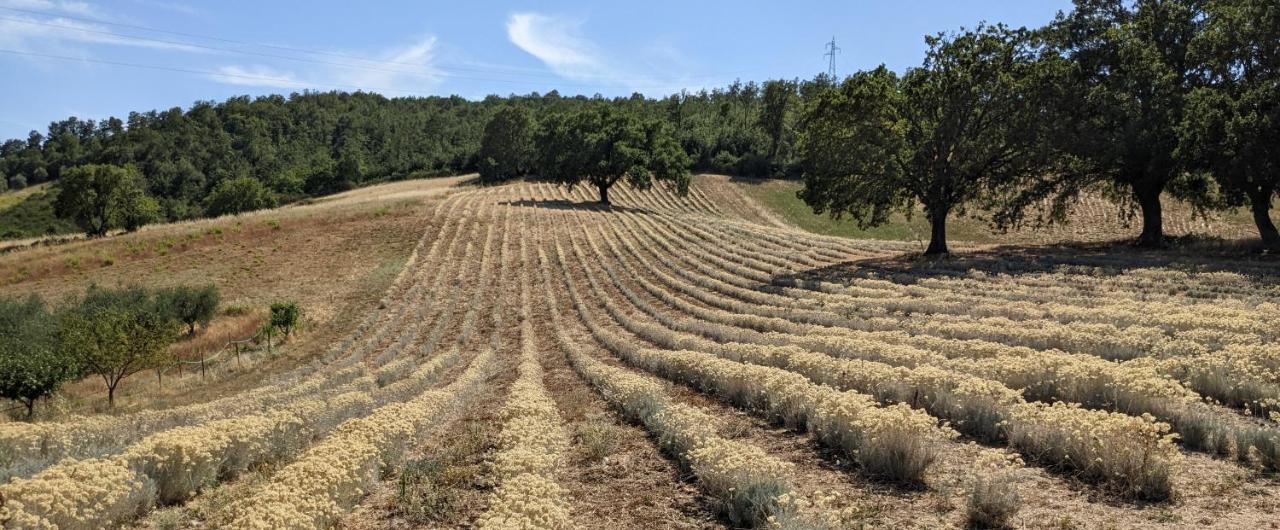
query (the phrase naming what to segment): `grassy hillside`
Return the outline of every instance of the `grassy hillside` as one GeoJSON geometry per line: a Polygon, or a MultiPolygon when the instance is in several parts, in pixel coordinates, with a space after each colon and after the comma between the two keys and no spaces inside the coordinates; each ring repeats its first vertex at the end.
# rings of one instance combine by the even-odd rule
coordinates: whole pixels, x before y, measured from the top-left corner
{"type": "MultiPolygon", "coordinates": [[[[450,178],[399,182],[355,190],[312,203],[219,218],[148,226],[134,233],[11,250],[0,255],[0,294],[19,296],[35,293],[52,302],[81,293],[88,285],[161,287],[178,284],[197,285],[212,282],[221,289],[224,307],[243,307],[248,313],[234,312],[215,321],[214,329],[228,332],[222,342],[254,322],[262,308],[277,300],[297,300],[303,308],[307,330],[291,351],[303,358],[321,353],[324,346],[359,323],[359,315],[373,306],[400,269],[428,224],[425,215],[441,195],[450,191],[462,179],[450,178]]],[[[219,392],[217,383],[190,395],[174,394],[180,388],[167,380],[165,392],[156,392],[154,376],[126,379],[124,407],[145,403],[149,406],[197,399],[219,392]]],[[[101,380],[87,380],[68,389],[66,408],[76,410],[100,404],[101,380]]],[[[277,366],[255,367],[244,381],[229,377],[227,384],[237,386],[272,373],[277,366]]],[[[278,368],[296,365],[298,358],[278,360],[278,368]]],[[[201,345],[181,345],[185,351],[197,351],[201,345]]]]}
{"type": "Polygon", "coordinates": [[[0,239],[20,239],[78,232],[77,227],[71,222],[57,218],[53,212],[53,202],[55,197],[48,182],[20,190],[0,193],[0,239]]]}

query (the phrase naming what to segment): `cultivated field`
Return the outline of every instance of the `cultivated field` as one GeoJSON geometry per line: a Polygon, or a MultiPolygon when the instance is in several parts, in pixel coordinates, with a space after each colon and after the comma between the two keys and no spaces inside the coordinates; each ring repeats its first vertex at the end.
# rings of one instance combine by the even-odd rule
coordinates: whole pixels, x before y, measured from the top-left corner
{"type": "MultiPolygon", "coordinates": [[[[0,520],[10,527],[281,528],[859,528],[961,528],[979,512],[1017,505],[1011,525],[1029,528],[1275,528],[1280,512],[1280,347],[1280,289],[1275,262],[1108,248],[970,248],[950,261],[923,262],[902,257],[915,243],[832,238],[794,230],[735,188],[698,180],[688,197],[614,187],[612,211],[596,208],[594,192],[535,182],[425,192],[409,186],[386,192],[412,204],[411,254],[378,305],[352,322],[350,333],[310,352],[317,361],[280,370],[251,387],[183,404],[32,424],[0,423],[0,464],[12,479],[0,487],[0,520]]],[[[51,249],[34,249],[26,268],[3,259],[7,290],[56,293],[89,279],[51,249]]],[[[157,250],[129,262],[123,245],[109,267],[157,267],[157,250]]],[[[331,201],[335,208],[366,208],[367,191],[331,201]]],[[[329,259],[320,249],[308,261],[329,259]]]]}

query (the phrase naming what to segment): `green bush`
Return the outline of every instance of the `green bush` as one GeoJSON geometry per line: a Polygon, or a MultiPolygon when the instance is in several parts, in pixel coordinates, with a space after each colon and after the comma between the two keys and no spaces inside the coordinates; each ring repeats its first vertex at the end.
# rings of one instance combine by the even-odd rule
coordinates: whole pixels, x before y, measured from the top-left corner
{"type": "Polygon", "coordinates": [[[184,323],[188,328],[188,335],[194,335],[196,323],[206,327],[216,314],[220,299],[219,291],[215,285],[210,284],[201,287],[179,286],[163,289],[157,293],[158,302],[168,316],[177,321],[184,323]]]}
{"type": "Polygon", "coordinates": [[[205,204],[206,215],[215,216],[240,213],[273,207],[276,202],[270,191],[257,179],[246,177],[241,177],[221,181],[206,199],[205,204]]]}

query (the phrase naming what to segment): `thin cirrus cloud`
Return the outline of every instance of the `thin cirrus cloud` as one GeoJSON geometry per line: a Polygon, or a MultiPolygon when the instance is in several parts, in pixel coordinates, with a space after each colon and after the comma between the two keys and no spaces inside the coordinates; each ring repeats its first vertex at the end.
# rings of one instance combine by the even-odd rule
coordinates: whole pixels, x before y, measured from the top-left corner
{"type": "Polygon", "coordinates": [[[537,13],[514,13],[508,18],[506,26],[509,41],[520,49],[538,59],[553,72],[568,79],[604,88],[650,89],[678,84],[679,80],[668,75],[645,72],[634,64],[629,68],[620,68],[612,65],[625,63],[610,58],[593,42],[582,36],[581,27],[584,20],[537,13]]]}
{"type": "MultiPolygon", "coordinates": [[[[202,49],[175,42],[152,39],[131,38],[114,32],[105,25],[89,23],[58,16],[40,17],[2,12],[0,16],[0,46],[21,51],[39,50],[44,51],[56,50],[61,52],[76,51],[83,52],[82,45],[105,45],[179,51],[198,54],[202,49]]],[[[94,12],[87,4],[75,3],[50,4],[49,10],[77,14],[94,12]]],[[[0,6],[42,6],[43,2],[0,2],[0,6]]]]}
{"type": "Polygon", "coordinates": [[[306,88],[360,90],[409,94],[428,92],[440,84],[442,75],[433,67],[437,38],[429,36],[420,39],[409,45],[398,47],[370,56],[338,54],[341,58],[310,61],[299,67],[286,70],[263,64],[220,66],[216,73],[206,76],[211,80],[225,84],[288,89],[302,89],[306,88]]]}
{"type": "MultiPolygon", "coordinates": [[[[187,68],[192,56],[202,55],[201,63],[208,66],[195,66],[205,78],[222,84],[287,89],[327,89],[362,90],[396,93],[420,93],[438,87],[441,76],[432,66],[436,44],[435,36],[427,36],[371,55],[334,53],[328,50],[314,53],[282,51],[273,45],[256,51],[253,47],[231,48],[203,43],[187,43],[172,37],[133,35],[137,31],[123,31],[106,22],[112,19],[94,4],[76,0],[0,0],[0,6],[13,9],[0,11],[0,49],[95,60],[110,47],[154,50],[179,55],[187,68]],[[246,55],[270,58],[245,61],[216,58],[246,55]],[[90,19],[105,21],[101,25],[90,19]]],[[[195,12],[186,4],[165,0],[133,0],[141,5],[183,12],[195,12]]],[[[154,56],[144,62],[155,63],[154,56]]]]}
{"type": "Polygon", "coordinates": [[[88,2],[69,0],[5,0],[0,2],[0,6],[30,10],[61,12],[68,14],[92,16],[99,15],[98,10],[88,2]]]}

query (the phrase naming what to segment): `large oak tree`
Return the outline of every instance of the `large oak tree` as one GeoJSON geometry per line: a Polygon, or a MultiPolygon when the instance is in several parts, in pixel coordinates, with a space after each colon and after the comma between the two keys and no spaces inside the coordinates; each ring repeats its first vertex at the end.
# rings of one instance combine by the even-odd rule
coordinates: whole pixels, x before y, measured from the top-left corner
{"type": "Polygon", "coordinates": [[[1062,92],[1062,120],[1069,124],[1070,135],[1060,137],[1056,144],[1073,164],[1070,171],[1042,174],[1043,181],[1027,188],[1037,195],[1053,194],[1061,200],[1100,185],[1129,209],[1135,206],[1141,211],[1142,230],[1138,243],[1143,246],[1163,245],[1161,196],[1168,192],[1202,206],[1208,196],[1201,180],[1188,170],[1178,151],[1178,130],[1183,121],[1187,97],[1193,87],[1193,64],[1188,53],[1201,21],[1196,0],[1075,0],[1075,10],[1061,14],[1045,31],[1058,55],[1071,61],[1075,73],[1061,81],[1072,89],[1062,92]]]}
{"type": "Polygon", "coordinates": [[[965,213],[967,206],[1029,173],[1046,170],[1046,129],[1052,122],[1043,116],[1041,89],[1053,85],[1044,79],[1054,65],[1041,63],[1027,31],[984,25],[970,31],[927,38],[929,49],[924,64],[900,77],[883,67],[858,73],[846,79],[838,89],[820,91],[802,119],[801,151],[805,187],[798,195],[818,213],[828,212],[834,217],[849,216],[865,227],[885,223],[895,211],[912,211],[919,205],[932,226],[927,255],[947,254],[946,223],[949,215],[965,213]]]}
{"type": "Polygon", "coordinates": [[[623,179],[638,189],[648,189],[656,182],[668,183],[680,194],[686,194],[690,181],[688,169],[689,160],[677,141],[668,124],[660,120],[643,118],[627,110],[609,106],[597,106],[572,113],[552,115],[546,121],[537,136],[535,143],[538,149],[539,170],[543,176],[570,187],[585,181],[598,190],[601,204],[610,205],[608,189],[623,179]]]}
{"type": "Polygon", "coordinates": [[[481,183],[495,183],[515,177],[527,174],[532,168],[535,152],[533,140],[535,125],[531,112],[521,107],[510,106],[499,109],[485,126],[478,154],[478,171],[481,183]]]}
{"type": "Polygon", "coordinates": [[[1189,96],[1182,130],[1180,152],[1195,169],[1207,170],[1217,181],[1228,206],[1240,206],[1247,201],[1263,243],[1270,247],[1280,247],[1280,234],[1270,217],[1272,202],[1280,188],[1280,91],[1280,6],[1273,0],[1214,0],[1206,3],[1204,28],[1192,42],[1192,54],[1198,66],[1197,85],[1189,96]]]}

